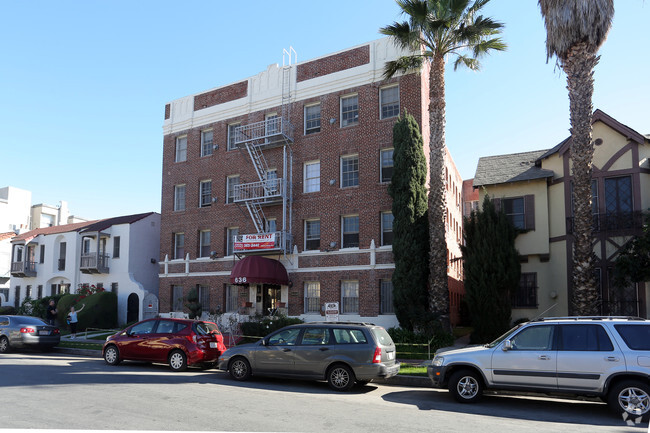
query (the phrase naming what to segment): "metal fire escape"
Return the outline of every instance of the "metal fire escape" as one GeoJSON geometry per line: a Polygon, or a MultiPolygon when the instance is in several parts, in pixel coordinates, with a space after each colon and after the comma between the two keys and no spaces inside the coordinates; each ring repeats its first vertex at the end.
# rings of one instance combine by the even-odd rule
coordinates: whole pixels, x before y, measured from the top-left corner
{"type": "Polygon", "coordinates": [[[283,50],[281,115],[268,116],[266,120],[236,127],[234,133],[234,145],[247,153],[253,165],[259,181],[234,185],[233,198],[234,202],[246,207],[257,233],[250,235],[272,235],[273,242],[262,247],[236,247],[246,242],[249,235],[242,234],[236,235],[234,252],[238,254],[281,252],[286,255],[291,252],[292,242],[292,162],[293,126],[290,122],[292,92],[291,87],[293,66],[296,56],[295,49],[283,50]],[[282,216],[279,228],[274,231],[270,231],[264,211],[268,207],[282,205],[282,216]],[[277,172],[269,170],[266,154],[271,155],[272,152],[282,152],[282,163],[281,172],[284,177],[278,177],[277,172]]]}

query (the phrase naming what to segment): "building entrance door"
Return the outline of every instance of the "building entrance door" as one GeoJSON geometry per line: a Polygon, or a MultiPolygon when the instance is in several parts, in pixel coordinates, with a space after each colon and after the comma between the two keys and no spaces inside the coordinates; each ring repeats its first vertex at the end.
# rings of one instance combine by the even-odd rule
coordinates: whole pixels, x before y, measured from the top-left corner
{"type": "Polygon", "coordinates": [[[278,285],[262,284],[262,299],[263,315],[272,315],[276,312],[281,300],[281,287],[278,285]]]}

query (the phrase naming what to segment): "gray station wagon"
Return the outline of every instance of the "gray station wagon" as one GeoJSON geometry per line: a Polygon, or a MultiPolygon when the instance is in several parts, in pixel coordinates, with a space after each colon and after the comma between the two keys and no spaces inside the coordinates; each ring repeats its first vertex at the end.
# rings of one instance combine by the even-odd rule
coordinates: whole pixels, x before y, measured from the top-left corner
{"type": "Polygon", "coordinates": [[[219,369],[228,371],[233,379],[241,381],[246,380],[252,375],[282,377],[319,380],[327,380],[331,388],[338,391],[347,391],[355,384],[365,384],[374,379],[392,377],[398,373],[400,367],[395,358],[395,346],[391,338],[384,328],[368,323],[334,322],[312,322],[283,328],[267,336],[256,343],[237,346],[227,350],[219,359],[219,369]]]}

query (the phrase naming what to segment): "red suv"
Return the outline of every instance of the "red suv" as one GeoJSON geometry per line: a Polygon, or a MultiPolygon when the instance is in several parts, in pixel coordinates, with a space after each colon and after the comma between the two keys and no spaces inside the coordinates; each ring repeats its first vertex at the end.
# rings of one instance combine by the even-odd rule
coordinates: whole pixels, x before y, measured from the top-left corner
{"type": "Polygon", "coordinates": [[[173,371],[183,371],[190,365],[197,365],[203,368],[214,368],[219,357],[226,349],[223,343],[223,338],[216,324],[211,322],[197,320],[162,318],[155,318],[139,322],[107,338],[103,348],[103,356],[106,362],[111,365],[117,365],[123,360],[132,360],[162,363],[167,363],[173,371]]]}

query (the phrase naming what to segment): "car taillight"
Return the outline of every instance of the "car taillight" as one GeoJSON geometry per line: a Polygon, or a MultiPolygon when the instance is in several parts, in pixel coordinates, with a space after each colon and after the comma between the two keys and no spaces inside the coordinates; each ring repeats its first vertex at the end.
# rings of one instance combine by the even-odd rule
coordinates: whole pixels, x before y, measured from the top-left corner
{"type": "Polygon", "coordinates": [[[34,328],[28,327],[24,327],[20,329],[21,334],[22,333],[34,333],[36,332],[34,328]]]}
{"type": "Polygon", "coordinates": [[[60,330],[57,328],[53,330],[53,334],[60,334],[60,330]]]}
{"type": "Polygon", "coordinates": [[[376,347],[375,350],[373,358],[373,363],[381,363],[381,352],[382,352],[380,347],[376,347]]]}

